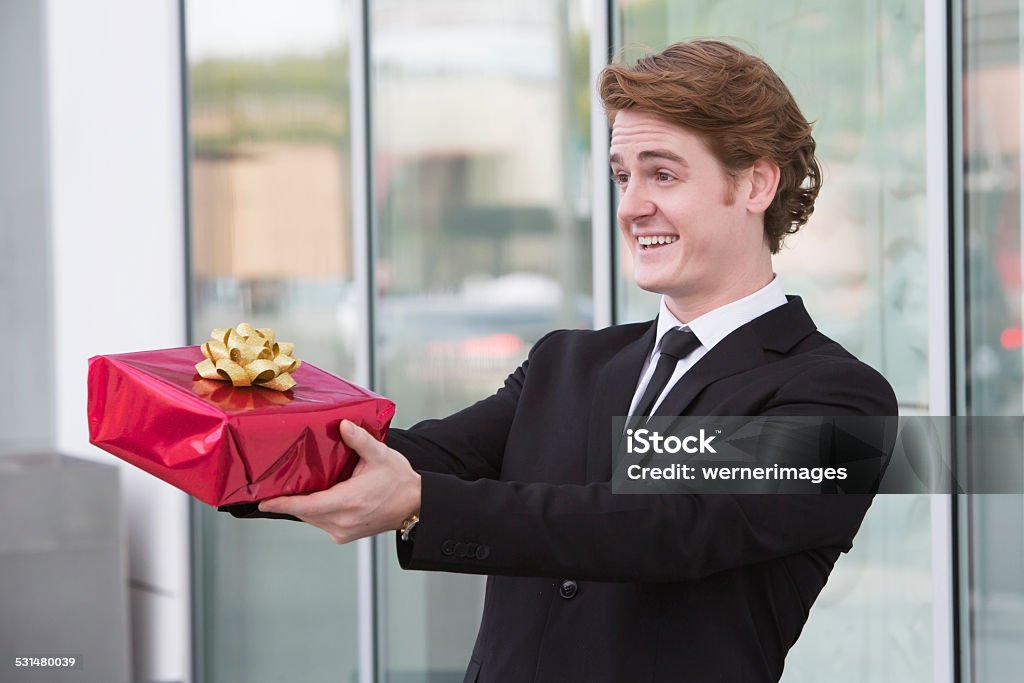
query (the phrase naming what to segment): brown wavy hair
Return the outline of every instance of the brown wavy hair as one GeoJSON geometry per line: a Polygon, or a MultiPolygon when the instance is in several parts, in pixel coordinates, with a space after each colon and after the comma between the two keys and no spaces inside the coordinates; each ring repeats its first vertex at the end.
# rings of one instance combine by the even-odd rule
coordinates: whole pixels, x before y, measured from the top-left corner
{"type": "Polygon", "coordinates": [[[810,125],[801,112],[788,88],[766,62],[727,43],[716,40],[701,39],[673,44],[661,52],[641,58],[632,66],[615,62],[607,66],[599,76],[599,90],[610,124],[619,110],[634,109],[652,114],[696,133],[732,177],[762,157],[773,161],[781,169],[777,192],[764,217],[765,236],[772,253],[778,253],[785,235],[796,233],[811,215],[822,181],[821,169],[815,155],[815,144],[810,125]]]}

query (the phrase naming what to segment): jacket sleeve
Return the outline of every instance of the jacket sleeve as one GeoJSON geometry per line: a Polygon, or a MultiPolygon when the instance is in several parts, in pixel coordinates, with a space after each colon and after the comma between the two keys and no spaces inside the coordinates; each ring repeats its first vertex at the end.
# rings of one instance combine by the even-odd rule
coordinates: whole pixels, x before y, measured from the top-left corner
{"type": "MultiPolygon", "coordinates": [[[[500,473],[502,457],[530,361],[529,356],[525,362],[510,375],[496,393],[446,418],[427,420],[414,425],[411,429],[390,429],[385,440],[387,445],[403,454],[416,471],[449,474],[464,480],[497,479],[500,473]]],[[[531,348],[530,357],[551,337],[560,331],[556,330],[545,335],[531,348]]]]}
{"type": "MultiPolygon", "coordinates": [[[[848,550],[872,499],[870,495],[746,495],[700,494],[636,495],[613,494],[610,482],[581,485],[495,481],[500,462],[487,449],[500,453],[507,431],[488,440],[472,435],[478,417],[489,421],[514,410],[516,381],[520,387],[525,367],[513,375],[499,394],[454,416],[468,432],[446,443],[437,442],[426,425],[426,434],[409,437],[416,450],[410,460],[430,471],[422,471],[421,520],[414,543],[397,542],[400,563],[404,568],[521,576],[570,576],[578,579],[608,581],[677,581],[698,578],[729,569],[817,549],[848,550]]],[[[824,365],[814,372],[823,374],[810,384],[796,378],[781,388],[763,415],[832,415],[895,414],[895,400],[885,380],[860,363],[843,369],[824,365]],[[856,387],[848,397],[839,389],[823,399],[802,386],[856,387]],[[876,406],[863,397],[873,391],[878,398],[876,406]],[[850,376],[853,366],[860,376],[850,376]]]]}
{"type": "Polygon", "coordinates": [[[505,443],[514,414],[518,395],[528,361],[505,380],[504,386],[491,396],[442,420],[429,420],[419,423],[410,429],[390,429],[385,440],[387,445],[403,454],[416,471],[448,474],[466,480],[498,477],[505,443]]]}

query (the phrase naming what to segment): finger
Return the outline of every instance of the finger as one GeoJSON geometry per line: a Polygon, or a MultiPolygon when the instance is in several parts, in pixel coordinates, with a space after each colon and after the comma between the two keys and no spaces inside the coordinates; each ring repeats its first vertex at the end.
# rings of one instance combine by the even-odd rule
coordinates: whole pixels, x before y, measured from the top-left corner
{"type": "Polygon", "coordinates": [[[296,506],[293,500],[296,496],[283,496],[264,500],[259,502],[258,509],[262,512],[266,512],[286,514],[291,514],[295,515],[296,506]]]}
{"type": "Polygon", "coordinates": [[[301,518],[308,518],[316,516],[331,508],[332,504],[325,499],[331,490],[327,490],[306,495],[283,496],[265,500],[260,502],[259,511],[286,514],[301,518]]]}
{"type": "Polygon", "coordinates": [[[348,420],[343,420],[340,425],[340,431],[342,438],[346,444],[353,449],[362,457],[368,460],[372,460],[381,456],[381,450],[386,447],[360,426],[348,420]]]}

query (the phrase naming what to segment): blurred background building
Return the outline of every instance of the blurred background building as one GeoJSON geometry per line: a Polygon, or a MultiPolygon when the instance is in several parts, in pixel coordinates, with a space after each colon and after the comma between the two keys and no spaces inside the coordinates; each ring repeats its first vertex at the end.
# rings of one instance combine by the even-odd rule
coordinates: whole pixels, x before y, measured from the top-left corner
{"type": "MultiPolygon", "coordinates": [[[[591,327],[652,318],[658,299],[635,288],[617,239],[606,155],[609,134],[591,85],[611,54],[630,58],[692,36],[730,36],[774,65],[814,124],[826,181],[813,218],[775,261],[788,291],[801,294],[820,328],[890,378],[904,414],[1020,415],[1023,397],[1021,139],[1024,6],[1023,0],[875,0],[868,2],[712,0],[150,0],[0,0],[0,313],[9,327],[0,426],[0,477],[24,475],[24,454],[53,451],[117,466],[115,459],[87,444],[84,371],[89,355],[198,343],[214,327],[245,320],[275,327],[315,363],[395,399],[399,426],[446,414],[494,391],[543,333],[558,327],[591,327]]],[[[462,680],[482,606],[481,578],[399,571],[389,536],[337,548],[317,530],[293,523],[234,520],[125,465],[112,533],[122,540],[113,556],[124,590],[111,634],[129,680],[207,683],[302,681],[425,683],[462,680]]],[[[987,683],[1019,680],[1024,667],[1024,501],[1021,496],[902,496],[877,500],[850,554],[841,560],[788,661],[784,681],[987,683]]],[[[31,551],[32,524],[0,527],[0,635],[17,633],[24,617],[4,593],[4,569],[31,551]]],[[[28,519],[37,514],[29,501],[0,498],[0,519],[28,519]]],[[[45,623],[32,635],[38,654],[53,653],[45,623]]],[[[87,669],[60,680],[92,680],[87,669]]]]}

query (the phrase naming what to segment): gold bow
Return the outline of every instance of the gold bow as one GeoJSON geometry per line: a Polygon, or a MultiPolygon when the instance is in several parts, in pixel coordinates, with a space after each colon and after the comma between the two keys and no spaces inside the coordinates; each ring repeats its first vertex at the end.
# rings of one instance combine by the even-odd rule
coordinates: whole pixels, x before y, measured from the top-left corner
{"type": "Polygon", "coordinates": [[[235,387],[256,385],[279,391],[286,391],[297,384],[290,373],[300,367],[301,361],[291,355],[294,349],[294,343],[276,342],[273,328],[254,328],[247,323],[240,323],[236,328],[215,328],[211,334],[211,340],[203,344],[201,348],[206,359],[195,365],[197,372],[205,379],[230,381],[235,387]]]}

